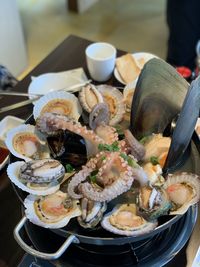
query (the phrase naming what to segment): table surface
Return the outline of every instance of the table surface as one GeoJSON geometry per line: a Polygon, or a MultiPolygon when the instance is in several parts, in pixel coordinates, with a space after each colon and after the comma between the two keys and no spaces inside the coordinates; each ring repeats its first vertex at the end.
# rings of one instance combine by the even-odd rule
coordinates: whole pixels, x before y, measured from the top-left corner
{"type": "MultiPolygon", "coordinates": [[[[76,36],[70,35],[51,53],[35,68],[21,81],[17,84],[13,91],[27,92],[31,80],[31,76],[37,76],[44,73],[64,71],[76,68],[83,67],[83,68],[89,78],[86,66],[85,55],[85,48],[92,42],[90,41],[76,36]]],[[[16,260],[21,257],[23,252],[20,250],[13,238],[12,233],[14,227],[21,216],[20,205],[14,192],[8,180],[5,168],[0,173],[0,203],[4,203],[0,208],[0,267],[2,259],[9,266],[16,266],[16,260]]],[[[191,266],[191,263],[197,250],[198,245],[200,244],[199,235],[200,216],[198,216],[198,221],[188,245],[172,260],[173,261],[166,266],[172,267],[173,266],[187,267],[191,266]]],[[[32,113],[32,104],[11,111],[0,114],[0,120],[7,115],[12,115],[20,118],[25,119],[32,113]]],[[[19,97],[15,96],[13,97],[4,96],[0,101],[0,106],[2,107],[27,99],[27,97],[19,97]]],[[[107,83],[119,86],[120,85],[113,75],[107,83]]],[[[118,57],[126,52],[118,50],[117,55],[118,57]]]]}

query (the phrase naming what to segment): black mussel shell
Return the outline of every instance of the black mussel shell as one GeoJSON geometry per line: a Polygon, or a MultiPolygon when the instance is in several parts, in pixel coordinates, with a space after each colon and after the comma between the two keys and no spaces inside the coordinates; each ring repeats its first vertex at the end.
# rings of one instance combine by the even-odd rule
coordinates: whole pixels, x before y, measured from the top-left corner
{"type": "Polygon", "coordinates": [[[66,130],[67,131],[60,131],[56,134],[52,136],[47,137],[47,141],[51,152],[52,157],[60,161],[65,166],[66,164],[70,164],[74,167],[79,167],[83,165],[87,162],[87,154],[85,142],[83,138],[79,135],[66,130]]]}
{"type": "Polygon", "coordinates": [[[152,133],[162,133],[165,129],[177,115],[180,111],[189,86],[185,79],[180,76],[175,69],[163,60],[154,58],[147,62],[144,67],[139,77],[136,87],[132,103],[131,115],[130,124],[130,129],[134,136],[139,139],[152,133]]]}

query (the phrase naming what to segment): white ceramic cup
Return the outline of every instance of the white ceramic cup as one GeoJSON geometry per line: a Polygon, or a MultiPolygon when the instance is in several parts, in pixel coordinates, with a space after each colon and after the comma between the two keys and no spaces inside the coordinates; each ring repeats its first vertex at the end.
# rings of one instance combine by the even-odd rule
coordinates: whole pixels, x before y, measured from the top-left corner
{"type": "Polygon", "coordinates": [[[116,52],[116,48],[110,44],[108,43],[102,42],[98,42],[92,44],[87,47],[85,52],[86,54],[86,59],[87,65],[91,78],[96,81],[101,82],[107,81],[111,76],[115,66],[116,52]]]}

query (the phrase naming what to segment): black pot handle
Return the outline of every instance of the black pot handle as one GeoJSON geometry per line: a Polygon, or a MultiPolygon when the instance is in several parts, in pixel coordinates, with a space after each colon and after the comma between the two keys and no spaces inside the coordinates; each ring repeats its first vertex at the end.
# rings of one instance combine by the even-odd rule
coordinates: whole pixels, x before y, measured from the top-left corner
{"type": "Polygon", "coordinates": [[[38,251],[34,249],[25,243],[21,237],[19,232],[26,222],[27,220],[28,219],[24,216],[16,226],[14,230],[14,237],[17,242],[21,248],[29,254],[34,255],[32,256],[47,260],[54,260],[59,258],[66,250],[70,245],[72,243],[78,243],[80,242],[78,238],[74,235],[70,235],[62,245],[56,252],[52,253],[46,253],[38,251]]]}

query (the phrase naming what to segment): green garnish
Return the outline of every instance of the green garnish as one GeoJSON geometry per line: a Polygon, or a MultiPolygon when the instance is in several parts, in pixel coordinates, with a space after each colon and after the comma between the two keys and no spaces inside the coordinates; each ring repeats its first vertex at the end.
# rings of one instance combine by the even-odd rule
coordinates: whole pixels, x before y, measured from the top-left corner
{"type": "Polygon", "coordinates": [[[137,163],[134,159],[124,153],[120,153],[120,156],[129,163],[128,164],[128,165],[134,168],[138,168],[139,165],[137,163]]]}
{"type": "Polygon", "coordinates": [[[111,145],[105,144],[99,144],[98,147],[99,151],[105,151],[114,152],[119,151],[118,142],[117,141],[113,142],[111,145]]]}
{"type": "Polygon", "coordinates": [[[106,156],[102,156],[101,159],[103,162],[106,158],[106,156]]]}
{"type": "Polygon", "coordinates": [[[66,164],[65,168],[67,173],[71,173],[76,170],[71,166],[73,165],[70,164],[66,164]]]}
{"type": "Polygon", "coordinates": [[[88,177],[92,183],[96,183],[96,181],[98,170],[93,170],[95,171],[92,171],[90,175],[88,177]]]}
{"type": "Polygon", "coordinates": [[[118,135],[122,140],[124,137],[124,133],[122,127],[119,125],[115,125],[114,128],[115,128],[118,135]]]}
{"type": "Polygon", "coordinates": [[[153,156],[150,158],[150,162],[154,165],[155,165],[159,164],[158,157],[153,156]]]}
{"type": "Polygon", "coordinates": [[[150,136],[145,136],[139,140],[140,143],[144,145],[148,140],[149,140],[150,136]]]}

